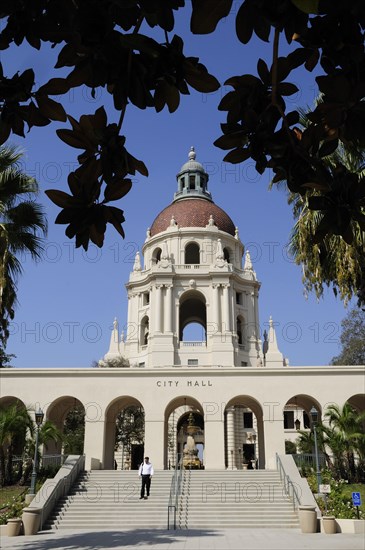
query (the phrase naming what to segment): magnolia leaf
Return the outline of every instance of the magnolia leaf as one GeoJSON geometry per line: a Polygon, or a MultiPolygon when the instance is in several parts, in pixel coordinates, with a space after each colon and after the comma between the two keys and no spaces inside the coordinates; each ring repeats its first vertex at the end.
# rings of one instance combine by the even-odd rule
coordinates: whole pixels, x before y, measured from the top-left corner
{"type": "Polygon", "coordinates": [[[270,72],[266,63],[261,57],[258,61],[257,66],[257,71],[262,81],[265,85],[268,85],[271,81],[270,76],[270,72]]]}
{"type": "Polygon", "coordinates": [[[87,137],[82,134],[82,132],[77,132],[73,130],[65,129],[60,129],[55,131],[59,138],[67,144],[75,148],[84,149],[90,149],[91,145],[87,137]]]}
{"type": "Polygon", "coordinates": [[[193,10],[190,24],[191,32],[195,34],[207,34],[213,32],[220,20],[229,15],[233,0],[209,0],[192,0],[192,6],[193,10]]]}
{"type": "Polygon", "coordinates": [[[298,87],[294,84],[287,82],[281,82],[278,86],[278,92],[280,95],[289,96],[294,94],[298,92],[299,91],[298,87]]]}
{"type": "Polygon", "coordinates": [[[62,208],[71,207],[71,208],[76,206],[76,199],[67,193],[63,191],[59,190],[46,190],[45,192],[46,194],[50,199],[53,203],[62,208]]]}
{"type": "Polygon", "coordinates": [[[238,11],[236,18],[236,33],[238,38],[243,44],[247,44],[250,40],[252,36],[254,23],[254,16],[247,2],[243,2],[238,11]]]}
{"type": "Polygon", "coordinates": [[[292,4],[296,6],[299,10],[307,14],[318,14],[319,12],[319,4],[320,0],[291,0],[292,4]]]}
{"type": "Polygon", "coordinates": [[[246,160],[252,155],[250,155],[250,151],[248,148],[242,149],[244,148],[236,148],[230,152],[225,156],[223,160],[227,162],[229,162],[235,164],[242,162],[246,160]]]}
{"type": "Polygon", "coordinates": [[[130,190],[132,186],[132,182],[131,179],[123,179],[114,181],[106,186],[104,193],[105,202],[114,201],[119,199],[126,195],[130,190]]]}
{"type": "Polygon", "coordinates": [[[61,95],[66,93],[69,91],[70,87],[66,79],[58,78],[52,78],[45,84],[39,88],[38,93],[44,95],[42,94],[51,95],[61,95]]]}
{"type": "Polygon", "coordinates": [[[37,92],[36,97],[37,103],[40,111],[44,116],[52,120],[58,121],[62,121],[62,122],[66,121],[66,112],[61,104],[45,96],[39,95],[37,92]]]}

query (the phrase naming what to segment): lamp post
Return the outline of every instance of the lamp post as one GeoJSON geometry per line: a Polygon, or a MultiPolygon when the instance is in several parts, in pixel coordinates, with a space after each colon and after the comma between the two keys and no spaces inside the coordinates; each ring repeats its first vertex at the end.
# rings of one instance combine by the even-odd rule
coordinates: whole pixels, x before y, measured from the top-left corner
{"type": "Polygon", "coordinates": [[[33,469],[31,477],[31,484],[30,489],[28,493],[34,495],[35,493],[37,470],[38,450],[39,430],[44,418],[44,414],[42,410],[38,409],[35,413],[35,420],[37,428],[36,431],[36,435],[35,448],[33,465],[33,469]]]}
{"type": "Polygon", "coordinates": [[[238,469],[241,469],[242,465],[241,460],[241,453],[242,449],[240,448],[237,449],[238,453],[238,466],[237,464],[238,469]]]}
{"type": "Polygon", "coordinates": [[[312,422],[314,437],[315,454],[316,466],[317,487],[318,493],[320,493],[321,475],[319,465],[318,447],[317,442],[317,433],[316,429],[318,422],[318,412],[314,405],[310,411],[312,422]]]}

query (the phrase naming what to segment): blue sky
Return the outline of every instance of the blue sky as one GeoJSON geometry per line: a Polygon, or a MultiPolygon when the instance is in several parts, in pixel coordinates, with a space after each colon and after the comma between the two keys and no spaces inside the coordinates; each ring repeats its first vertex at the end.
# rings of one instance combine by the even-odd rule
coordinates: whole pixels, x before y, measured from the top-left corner
{"type": "MultiPolygon", "coordinates": [[[[49,229],[43,262],[34,264],[27,255],[22,258],[24,274],[19,281],[18,306],[6,352],[16,354],[13,364],[17,367],[89,367],[92,361],[100,359],[108,349],[113,319],[117,316],[121,329],[127,320],[126,284],[136,251],[141,249],[147,230],[158,213],[172,200],[176,187],[176,175],[187,157],[191,145],[195,146],[197,158],[210,174],[209,188],[215,202],[229,214],[239,229],[241,240],[250,251],[257,276],[262,284],[260,295],[260,327],[267,330],[269,315],[274,316],[279,347],[292,365],[324,365],[339,352],[340,323],[347,311],[330,289],[318,303],[314,296],[304,297],[301,280],[301,269],[290,260],[286,248],[293,220],[283,191],[267,191],[271,174],[257,175],[252,160],[238,166],[223,163],[224,152],[214,147],[213,142],[220,134],[220,123],[225,122],[225,113],[216,110],[220,99],[230,88],[223,86],[218,92],[208,95],[191,90],[191,95],[182,97],[180,108],[172,115],[165,110],[157,115],[153,110],[140,111],[132,105],[128,107],[123,130],[127,137],[126,147],[134,156],[143,160],[149,169],[148,179],[137,174],[132,190],[118,205],[125,211],[125,241],[110,227],[107,231],[104,247],[100,250],[91,244],[88,252],[78,249],[64,234],[65,226],[55,226],[54,220],[60,210],[45,197],[44,190],[53,188],[67,190],[67,178],[69,171],[74,169],[78,150],[67,147],[54,133],[57,127],[69,128],[68,123],[52,124],[43,129],[33,128],[25,140],[13,135],[11,141],[25,149],[23,168],[38,179],[41,191],[39,199],[44,205],[49,221],[49,229]]],[[[257,58],[261,57],[270,64],[271,46],[257,40],[244,47],[234,36],[235,2],[231,14],[220,23],[216,33],[206,36],[191,36],[188,30],[188,9],[177,18],[176,33],[184,38],[186,55],[197,56],[222,83],[229,77],[237,74],[256,73],[257,58]]],[[[110,121],[118,121],[118,113],[113,113],[105,90],[99,90],[94,100],[87,88],[72,90],[64,100],[67,113],[77,117],[82,113],[92,113],[105,101],[110,121]]],[[[6,75],[32,66],[37,53],[27,46],[17,50],[0,53],[6,75]]],[[[312,104],[317,92],[312,76],[298,72],[288,79],[296,83],[301,91],[288,99],[293,110],[298,105],[312,104]]],[[[46,49],[36,63],[36,75],[40,85],[53,76],[63,76],[51,72],[53,58],[46,49]]],[[[149,29],[142,27],[142,32],[150,33],[149,29]]]]}

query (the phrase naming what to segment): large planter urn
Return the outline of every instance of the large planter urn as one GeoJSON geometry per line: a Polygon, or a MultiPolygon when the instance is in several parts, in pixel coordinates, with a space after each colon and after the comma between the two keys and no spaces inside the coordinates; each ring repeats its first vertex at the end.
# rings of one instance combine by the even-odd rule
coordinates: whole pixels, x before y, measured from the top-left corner
{"type": "Polygon", "coordinates": [[[322,520],[323,529],[326,534],[335,534],[337,530],[336,527],[336,521],[334,516],[324,516],[323,515],[322,520]]]}
{"type": "Polygon", "coordinates": [[[302,533],[317,533],[317,514],[315,510],[315,506],[307,505],[299,506],[299,516],[300,526],[302,533]]]}
{"type": "Polygon", "coordinates": [[[27,507],[23,509],[22,519],[24,528],[24,535],[35,535],[38,531],[40,526],[41,516],[41,509],[33,507],[27,507]]]}
{"type": "Polygon", "coordinates": [[[12,518],[7,520],[7,528],[6,532],[9,537],[17,536],[20,534],[22,523],[22,519],[20,518],[12,518]]]}

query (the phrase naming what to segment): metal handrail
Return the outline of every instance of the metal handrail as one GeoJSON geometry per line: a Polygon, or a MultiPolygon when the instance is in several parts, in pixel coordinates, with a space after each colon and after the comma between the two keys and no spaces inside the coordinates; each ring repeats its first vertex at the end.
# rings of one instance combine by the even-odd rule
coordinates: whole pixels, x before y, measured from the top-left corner
{"type": "Polygon", "coordinates": [[[176,456],[175,471],[171,483],[169,499],[168,508],[168,514],[167,529],[170,530],[170,516],[172,513],[173,519],[173,529],[176,530],[176,518],[179,507],[179,497],[181,493],[181,482],[183,469],[182,466],[182,458],[179,454],[176,456]]]}
{"type": "Polygon", "coordinates": [[[294,511],[298,508],[300,504],[300,500],[296,489],[293,483],[290,478],[286,473],[280,458],[276,452],[276,465],[279,472],[280,478],[283,483],[284,487],[285,494],[286,494],[292,499],[294,511]]]}

